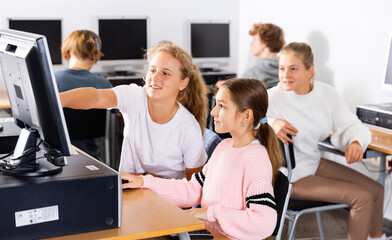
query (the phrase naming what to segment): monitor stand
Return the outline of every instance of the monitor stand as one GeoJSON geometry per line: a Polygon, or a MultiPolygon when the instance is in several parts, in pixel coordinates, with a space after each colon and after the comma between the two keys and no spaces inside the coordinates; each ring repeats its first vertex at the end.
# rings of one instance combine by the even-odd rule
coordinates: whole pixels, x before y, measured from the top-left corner
{"type": "Polygon", "coordinates": [[[58,155],[56,159],[51,155],[47,153],[45,155],[46,159],[41,159],[42,157],[36,158],[36,152],[39,151],[39,145],[37,145],[37,132],[34,130],[29,130],[25,128],[22,129],[15,148],[13,156],[10,159],[3,161],[1,170],[4,175],[16,176],[23,177],[36,177],[52,175],[58,173],[62,171],[62,167],[52,164],[53,160],[60,162],[62,162],[57,160],[62,158],[58,155]]]}
{"type": "Polygon", "coordinates": [[[37,177],[48,176],[56,174],[62,171],[62,167],[53,165],[45,159],[39,159],[33,162],[34,166],[33,164],[30,168],[28,167],[17,167],[13,169],[10,169],[4,168],[0,171],[2,171],[4,175],[22,177],[37,177]]]}

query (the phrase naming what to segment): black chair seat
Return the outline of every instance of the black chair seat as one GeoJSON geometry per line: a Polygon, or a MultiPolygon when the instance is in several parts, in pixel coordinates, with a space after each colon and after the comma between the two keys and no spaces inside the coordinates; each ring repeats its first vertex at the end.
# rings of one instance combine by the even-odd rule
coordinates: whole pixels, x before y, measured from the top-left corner
{"type": "Polygon", "coordinates": [[[295,211],[299,211],[310,208],[326,206],[331,205],[337,204],[335,203],[319,201],[301,200],[294,199],[290,199],[288,207],[288,209],[295,211]]]}

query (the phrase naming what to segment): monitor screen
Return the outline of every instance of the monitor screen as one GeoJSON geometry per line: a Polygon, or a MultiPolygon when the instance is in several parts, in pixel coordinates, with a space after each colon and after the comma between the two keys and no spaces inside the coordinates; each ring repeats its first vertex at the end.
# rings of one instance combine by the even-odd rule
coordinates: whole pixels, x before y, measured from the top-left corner
{"type": "Polygon", "coordinates": [[[144,59],[144,50],[147,49],[147,18],[144,19],[99,19],[98,22],[99,35],[102,41],[102,50],[101,50],[104,55],[100,60],[123,60],[144,59]]]}
{"type": "Polygon", "coordinates": [[[383,84],[383,88],[385,89],[392,90],[392,33],[391,35],[388,42],[387,51],[387,59],[386,63],[385,74],[383,84]]]}
{"type": "Polygon", "coordinates": [[[49,47],[50,54],[51,56],[51,60],[53,64],[62,64],[61,46],[62,42],[62,33],[61,20],[31,20],[17,19],[9,18],[9,28],[12,29],[28,32],[43,35],[46,37],[49,47]]]}
{"type": "Polygon", "coordinates": [[[230,24],[228,23],[191,23],[190,28],[190,41],[191,53],[194,58],[226,58],[230,57],[230,34],[229,30],[230,24]]]}
{"type": "MultiPolygon", "coordinates": [[[[7,165],[11,172],[17,171],[19,167],[23,164],[22,170],[26,172],[26,165],[37,166],[34,162],[37,159],[31,159],[31,154],[40,147],[45,153],[47,160],[55,165],[67,165],[67,157],[73,152],[71,146],[55,79],[50,58],[47,42],[45,36],[25,32],[6,29],[0,31],[0,64],[11,106],[12,114],[15,122],[22,130],[15,149],[13,155],[7,165]],[[33,161],[32,165],[29,161],[33,161]]],[[[33,172],[37,169],[28,169],[33,172]]],[[[1,171],[5,174],[5,168],[1,171]]]]}

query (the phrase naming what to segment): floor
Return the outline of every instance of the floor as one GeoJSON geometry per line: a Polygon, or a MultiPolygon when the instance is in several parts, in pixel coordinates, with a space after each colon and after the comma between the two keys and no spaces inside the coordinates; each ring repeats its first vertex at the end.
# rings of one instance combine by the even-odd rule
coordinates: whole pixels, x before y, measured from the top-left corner
{"type": "MultiPolygon", "coordinates": [[[[323,226],[324,235],[327,240],[340,240],[347,239],[347,224],[348,210],[343,209],[333,210],[335,211],[322,212],[321,215],[323,226]]],[[[320,239],[315,214],[308,214],[301,217],[298,222],[296,229],[296,239],[305,240],[313,240],[320,239]]],[[[384,231],[388,236],[392,235],[392,222],[386,220],[384,226],[384,231]]],[[[287,239],[287,224],[286,222],[283,231],[283,235],[282,239],[287,239]]]]}
{"type": "MultiPolygon", "coordinates": [[[[347,239],[347,221],[348,211],[343,209],[339,209],[339,210],[324,212],[321,213],[321,218],[323,223],[323,227],[324,235],[326,239],[347,239]]],[[[296,239],[319,239],[319,234],[315,214],[306,214],[300,218],[297,224],[296,231],[296,239]]],[[[283,235],[282,239],[287,239],[287,222],[285,222],[285,226],[283,230],[283,235]]]]}

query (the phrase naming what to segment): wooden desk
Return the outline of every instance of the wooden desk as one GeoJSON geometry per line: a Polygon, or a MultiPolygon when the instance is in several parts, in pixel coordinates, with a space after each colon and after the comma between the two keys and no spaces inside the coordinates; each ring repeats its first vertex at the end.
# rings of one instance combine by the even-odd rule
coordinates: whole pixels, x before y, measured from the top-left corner
{"type": "Polygon", "coordinates": [[[385,182],[386,162],[386,158],[388,155],[392,155],[392,130],[384,129],[376,126],[365,124],[368,127],[372,134],[372,139],[371,143],[368,145],[367,156],[365,157],[379,157],[380,161],[379,170],[379,182],[384,186],[385,182]]]}
{"type": "Polygon", "coordinates": [[[5,89],[0,89],[0,109],[11,108],[10,105],[10,104],[7,93],[5,89]]]}
{"type": "Polygon", "coordinates": [[[76,239],[80,240],[101,239],[139,239],[150,238],[167,235],[203,229],[205,228],[204,222],[192,216],[176,206],[159,197],[154,193],[146,189],[130,189],[123,191],[122,214],[122,224],[120,228],[99,231],[51,238],[49,239],[76,239]]]}
{"type": "Polygon", "coordinates": [[[367,128],[368,127],[372,134],[372,140],[368,147],[370,149],[374,150],[390,155],[392,155],[392,130],[388,130],[384,129],[374,126],[366,124],[367,128]]]}

